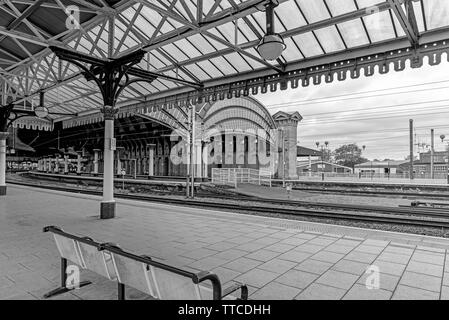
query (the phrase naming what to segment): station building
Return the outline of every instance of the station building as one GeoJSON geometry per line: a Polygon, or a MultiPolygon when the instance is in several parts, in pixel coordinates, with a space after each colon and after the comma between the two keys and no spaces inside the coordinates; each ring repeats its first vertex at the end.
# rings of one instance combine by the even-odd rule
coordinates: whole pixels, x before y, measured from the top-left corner
{"type": "MultiPolygon", "coordinates": [[[[448,169],[447,165],[448,157],[448,151],[435,151],[433,155],[433,166],[434,178],[446,178],[448,169]]],[[[419,159],[414,164],[414,171],[416,176],[422,177],[426,177],[426,178],[431,176],[431,152],[430,151],[426,152],[421,152],[419,155],[419,159]]]]}
{"type": "MultiPolygon", "coordinates": [[[[274,177],[296,178],[296,172],[298,123],[303,119],[298,112],[288,113],[280,111],[272,116],[263,104],[251,97],[235,97],[230,99],[206,103],[195,107],[195,117],[192,122],[192,111],[178,106],[170,108],[147,108],[143,105],[139,105],[141,112],[129,112],[116,114],[115,129],[116,144],[114,172],[118,175],[177,176],[186,176],[190,167],[190,139],[193,130],[195,153],[194,166],[195,178],[210,178],[212,168],[250,168],[271,170],[274,177]]],[[[96,112],[50,123],[42,119],[35,120],[42,122],[39,129],[16,124],[15,141],[20,141],[21,148],[27,147],[27,159],[37,162],[37,170],[55,173],[101,174],[103,170],[104,128],[103,114],[96,112]]],[[[8,150],[17,150],[18,144],[11,140],[8,144],[8,150]]],[[[9,152],[7,161],[14,160],[13,155],[9,152]]]]}
{"type": "Polygon", "coordinates": [[[355,173],[359,173],[364,174],[364,173],[375,174],[408,174],[409,170],[410,162],[407,160],[391,160],[389,161],[370,161],[360,164],[355,165],[355,173]]]}

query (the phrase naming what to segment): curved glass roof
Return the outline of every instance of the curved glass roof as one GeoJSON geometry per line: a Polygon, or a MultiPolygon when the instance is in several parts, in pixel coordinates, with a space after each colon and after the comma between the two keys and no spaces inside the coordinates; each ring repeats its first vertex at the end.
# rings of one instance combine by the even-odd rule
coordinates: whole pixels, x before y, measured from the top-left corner
{"type": "MultiPolygon", "coordinates": [[[[329,66],[328,73],[349,59],[366,63],[363,57],[385,54],[392,49],[396,55],[403,55],[406,49],[426,48],[426,55],[432,50],[446,50],[446,41],[433,48],[430,44],[449,39],[449,1],[445,0],[276,0],[280,3],[275,9],[275,31],[282,35],[287,47],[280,58],[272,62],[263,60],[255,48],[265,33],[265,13],[259,10],[268,0],[146,0],[124,1],[89,0],[56,0],[52,2],[45,0],[0,0],[0,73],[1,91],[19,105],[28,101],[35,105],[39,103],[39,91],[45,91],[45,103],[50,109],[52,120],[58,121],[97,112],[104,102],[95,83],[86,81],[78,67],[56,57],[48,46],[61,47],[102,59],[116,59],[142,48],[147,52],[137,67],[160,75],[152,83],[142,82],[133,83],[123,91],[117,106],[137,105],[144,106],[148,101],[181,95],[196,90],[195,84],[203,86],[210,93],[223,88],[232,83],[238,86],[245,82],[268,80],[285,76],[291,77],[329,66]],[[74,13],[76,8],[79,28],[67,29],[67,13],[74,13]]],[[[303,80],[303,86],[309,81],[303,80]]]]}

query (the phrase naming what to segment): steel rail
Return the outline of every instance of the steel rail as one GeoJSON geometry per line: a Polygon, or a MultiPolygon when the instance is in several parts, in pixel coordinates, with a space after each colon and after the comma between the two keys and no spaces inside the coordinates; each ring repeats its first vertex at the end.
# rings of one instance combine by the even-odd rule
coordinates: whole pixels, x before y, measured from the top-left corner
{"type": "MultiPolygon", "coordinates": [[[[424,219],[427,217],[417,217],[401,214],[399,208],[375,207],[380,210],[389,210],[390,214],[380,213],[362,213],[322,210],[303,208],[289,208],[262,206],[235,204],[227,203],[207,202],[189,199],[182,199],[164,198],[148,196],[125,194],[115,194],[115,198],[163,203],[168,203],[174,205],[199,207],[203,208],[229,210],[241,212],[267,213],[272,214],[303,217],[352,221],[394,224],[421,227],[449,228],[449,219],[424,219]]],[[[91,195],[102,195],[100,191],[87,190],[51,185],[39,185],[15,181],[9,181],[10,184],[41,188],[59,191],[72,192],[91,195]]],[[[352,211],[358,210],[352,206],[352,211]]],[[[351,205],[344,205],[343,207],[350,207],[351,205]]],[[[342,205],[335,205],[336,207],[342,205]]]]}

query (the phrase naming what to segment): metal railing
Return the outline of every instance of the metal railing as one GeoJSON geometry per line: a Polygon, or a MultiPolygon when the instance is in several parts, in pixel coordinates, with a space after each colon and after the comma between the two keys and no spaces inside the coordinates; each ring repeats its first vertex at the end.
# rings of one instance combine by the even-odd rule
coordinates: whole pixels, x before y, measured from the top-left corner
{"type": "Polygon", "coordinates": [[[246,183],[251,184],[271,186],[271,172],[267,170],[260,170],[248,168],[212,168],[212,183],[219,184],[227,185],[231,185],[237,187],[238,183],[246,183]]]}
{"type": "Polygon", "coordinates": [[[361,182],[371,182],[384,183],[388,182],[393,183],[427,184],[447,184],[447,172],[434,172],[434,179],[431,180],[430,173],[419,173],[415,172],[414,179],[410,179],[409,172],[399,173],[375,173],[371,172],[349,173],[321,172],[302,172],[298,174],[298,180],[303,181],[315,181],[319,180],[324,181],[335,181],[342,182],[346,181],[361,182]]]}

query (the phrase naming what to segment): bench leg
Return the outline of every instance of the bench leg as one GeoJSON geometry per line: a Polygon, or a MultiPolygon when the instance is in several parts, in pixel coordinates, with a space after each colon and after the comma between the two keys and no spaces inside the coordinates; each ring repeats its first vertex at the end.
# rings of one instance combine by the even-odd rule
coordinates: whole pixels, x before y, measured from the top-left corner
{"type": "Polygon", "coordinates": [[[125,285],[120,283],[118,283],[118,300],[124,300],[126,299],[125,294],[125,285]]]}
{"type": "MultiPolygon", "coordinates": [[[[67,288],[66,286],[67,276],[66,272],[67,268],[67,261],[65,258],[61,258],[61,287],[55,289],[45,294],[44,293],[44,298],[49,298],[53,296],[65,293],[74,289],[76,288],[67,288]]],[[[83,281],[79,283],[78,288],[91,284],[91,282],[89,281],[83,281]]]]}

